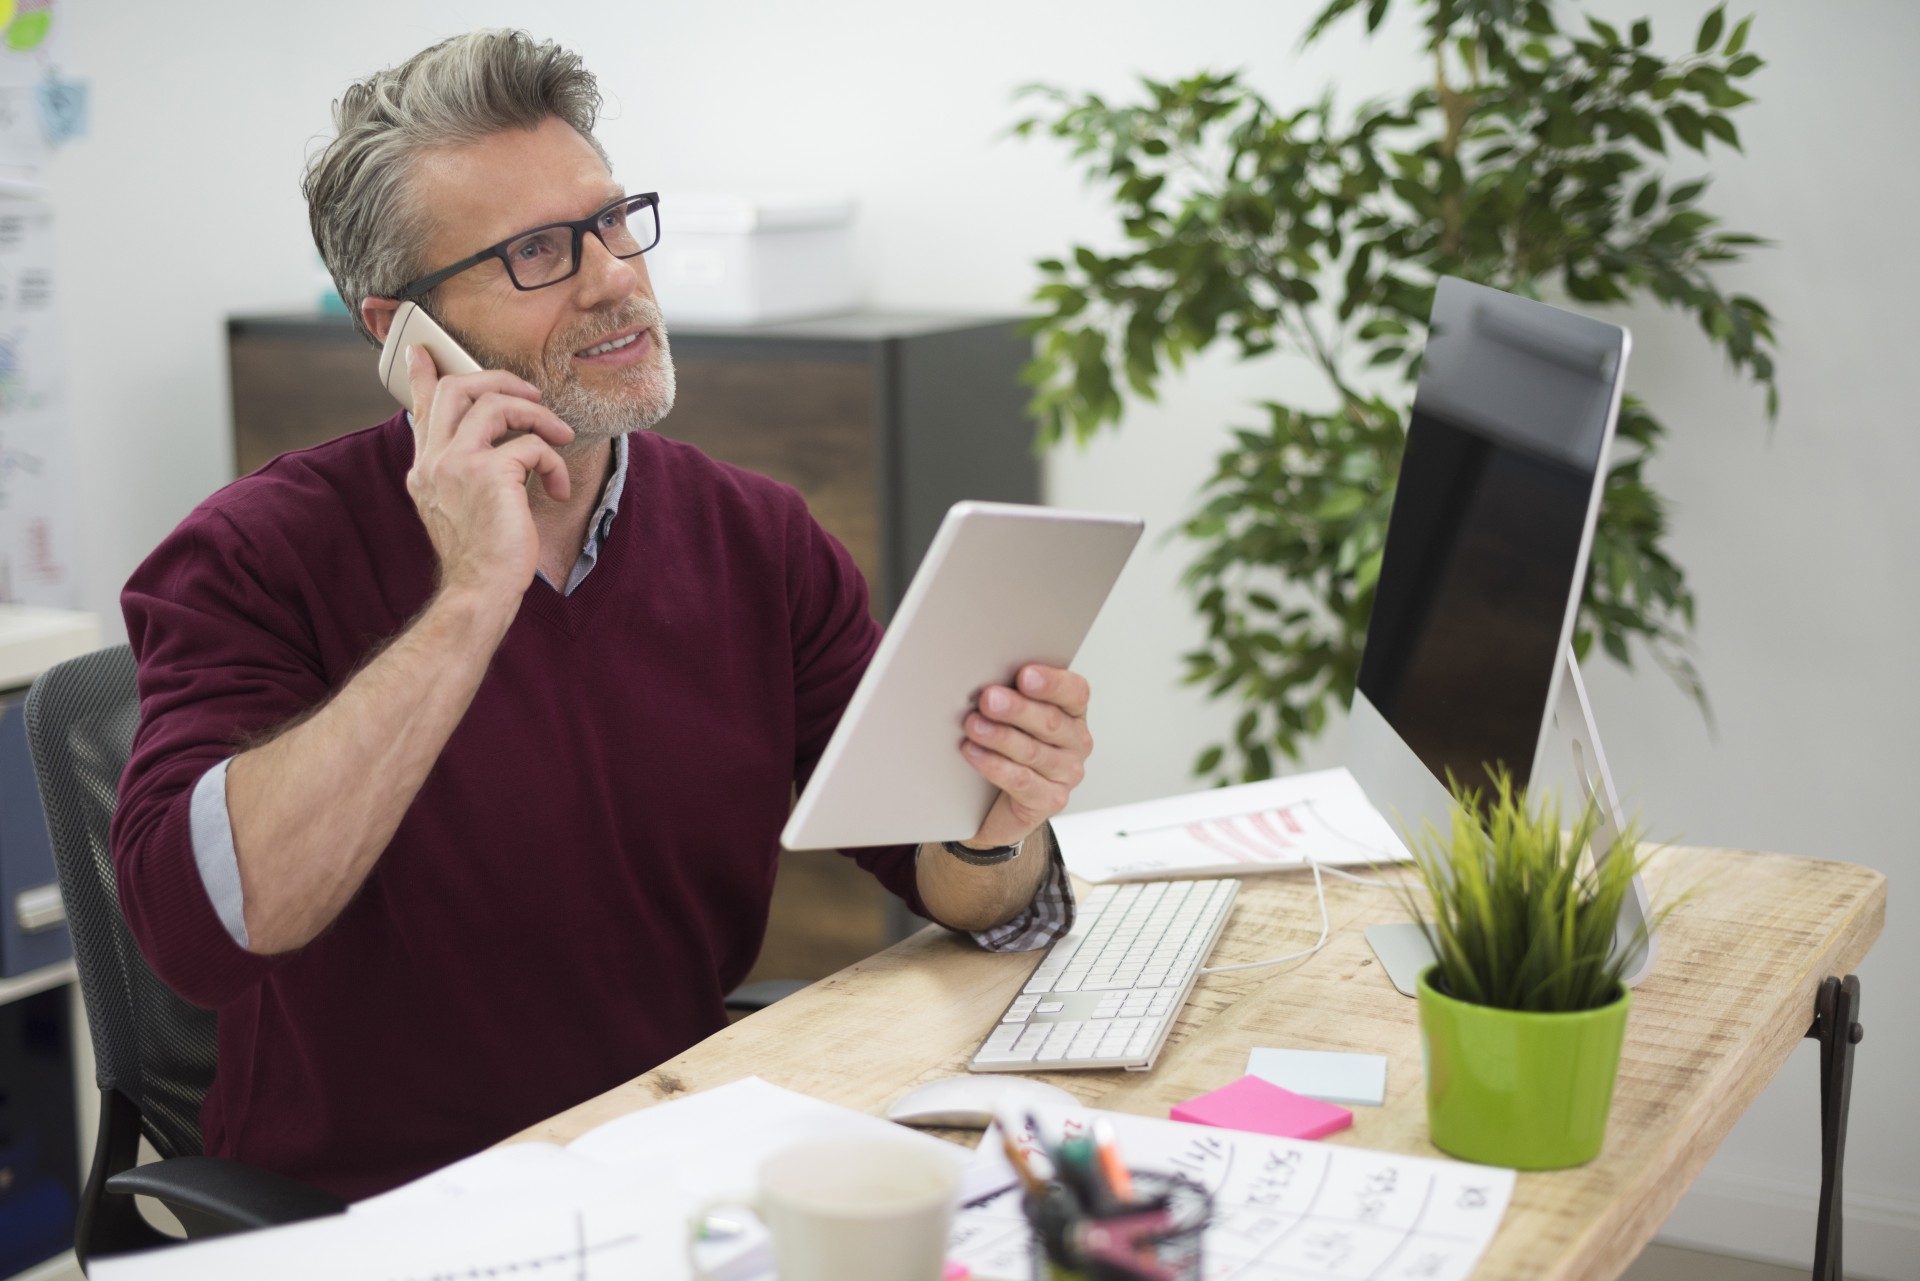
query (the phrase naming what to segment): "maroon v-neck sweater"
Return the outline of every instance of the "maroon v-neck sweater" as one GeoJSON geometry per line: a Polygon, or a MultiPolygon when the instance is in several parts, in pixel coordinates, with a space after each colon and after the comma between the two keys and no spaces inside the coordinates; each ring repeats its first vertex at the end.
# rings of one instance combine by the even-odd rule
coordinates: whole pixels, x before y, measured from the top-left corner
{"type": "MultiPolygon", "coordinates": [[[[258,957],[233,943],[205,894],[192,851],[189,814],[192,784],[248,741],[322,701],[428,601],[436,562],[403,484],[413,445],[404,416],[276,462],[207,499],[133,574],[122,602],[139,669],[142,720],[113,828],[113,851],[124,912],[152,967],[188,1000],[219,1010],[218,1070],[201,1116],[205,1149],[299,1177],[351,1199],[380,1191],[479,1148],[652,1067],[724,1025],[722,996],[750,970],[763,936],[791,786],[810,771],[879,640],[862,579],[846,552],[814,523],[795,491],[648,432],[634,436],[626,493],[594,572],[569,597],[534,582],[475,699],[360,893],[323,935],[291,955],[258,957]]],[[[917,909],[909,847],[856,852],[855,857],[917,909]]]]}

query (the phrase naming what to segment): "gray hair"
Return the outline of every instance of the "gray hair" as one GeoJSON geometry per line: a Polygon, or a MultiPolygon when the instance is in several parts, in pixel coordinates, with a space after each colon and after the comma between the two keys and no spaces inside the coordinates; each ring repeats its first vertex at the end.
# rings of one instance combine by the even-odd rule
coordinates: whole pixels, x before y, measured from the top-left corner
{"type": "Polygon", "coordinates": [[[575,53],[515,30],[481,30],[448,39],[350,86],[332,108],[337,135],[309,164],[302,182],[316,245],[361,333],[373,342],[374,336],[358,313],[363,297],[392,297],[405,282],[429,271],[422,261],[432,228],[427,213],[410,191],[414,162],[421,152],[517,128],[530,129],[555,116],[574,128],[605,161],[606,153],[591,133],[602,103],[595,79],[575,53]]]}

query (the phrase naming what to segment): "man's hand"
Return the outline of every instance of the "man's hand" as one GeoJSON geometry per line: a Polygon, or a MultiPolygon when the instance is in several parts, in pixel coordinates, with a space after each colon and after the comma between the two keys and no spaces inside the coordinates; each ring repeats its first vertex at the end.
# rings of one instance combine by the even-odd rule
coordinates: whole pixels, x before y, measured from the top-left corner
{"type": "Polygon", "coordinates": [[[1073,789],[1080,783],[1094,744],[1085,722],[1090,690],[1084,678],[1070,671],[1030,663],[1016,674],[1017,689],[994,685],[982,691],[975,711],[967,716],[962,751],[974,769],[1001,791],[976,835],[964,843],[979,847],[1016,845],[1065,808],[1073,789]]]}
{"type": "Polygon", "coordinates": [[[415,345],[405,351],[414,403],[415,460],[406,484],[438,557],[442,589],[477,591],[483,598],[517,600],[532,580],[538,564],[539,542],[528,502],[527,479],[537,474],[550,498],[563,502],[569,494],[569,474],[556,449],[573,440],[572,428],[540,403],[540,390],[512,373],[493,371],[440,377],[428,352],[415,345]]]}

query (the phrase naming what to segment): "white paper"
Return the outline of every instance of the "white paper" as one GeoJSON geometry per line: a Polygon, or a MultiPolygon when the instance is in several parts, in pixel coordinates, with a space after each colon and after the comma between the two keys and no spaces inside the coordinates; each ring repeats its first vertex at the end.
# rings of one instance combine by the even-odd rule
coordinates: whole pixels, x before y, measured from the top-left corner
{"type": "Polygon", "coordinates": [[[544,1195],[538,1183],[507,1197],[488,1196],[483,1207],[465,1199],[399,1213],[345,1214],[282,1227],[225,1236],[140,1254],[95,1258],[89,1266],[91,1281],[204,1281],[208,1277],[273,1278],[277,1281],[338,1281],[342,1278],[378,1278],[382,1281],[447,1281],[451,1278],[514,1277],[537,1281],[610,1281],[676,1275],[658,1264],[681,1259],[683,1232],[669,1232],[615,1179],[590,1197],[544,1195]]]}
{"type": "MultiPolygon", "coordinates": [[[[495,1276],[578,1278],[646,1277],[651,1281],[683,1281],[691,1275],[685,1255],[690,1221],[715,1199],[752,1196],[758,1168],[770,1155],[801,1142],[832,1137],[880,1137],[942,1153],[962,1171],[976,1163],[968,1152],[942,1140],[751,1077],[625,1115],[590,1131],[566,1147],[530,1142],[491,1148],[351,1208],[348,1214],[133,1256],[105,1275],[112,1281],[162,1281],[218,1275],[304,1278],[377,1276],[393,1281],[495,1276]]],[[[750,1281],[771,1276],[766,1238],[744,1211],[729,1215],[746,1227],[737,1237],[702,1246],[702,1264],[723,1281],[750,1281]]],[[[963,1177],[962,1200],[977,1184],[963,1177]]]]}
{"type": "MultiPolygon", "coordinates": [[[[1052,1137],[1083,1132],[1096,1116],[1111,1121],[1121,1157],[1130,1169],[1183,1174],[1205,1188],[1213,1198],[1213,1215],[1203,1240],[1205,1276],[1243,1281],[1464,1281],[1491,1241],[1511,1197],[1515,1176],[1512,1170],[1260,1135],[1109,1112],[1039,1111],[1040,1123],[1052,1137]]],[[[1031,1276],[1028,1228],[1017,1196],[1010,1194],[959,1215],[950,1256],[967,1265],[976,1281],[1024,1281],[1031,1276]]],[[[996,1130],[989,1130],[980,1147],[979,1159],[1010,1174],[996,1130]]]]}
{"type": "Polygon", "coordinates": [[[78,585],[74,570],[75,523],[59,337],[55,314],[52,213],[46,201],[0,196],[0,600],[67,609],[78,605],[78,585]]]}
{"type": "Polygon", "coordinates": [[[501,1191],[516,1191],[532,1184],[562,1195],[570,1187],[587,1196],[607,1184],[608,1166],[580,1156],[553,1144],[528,1142],[489,1148],[403,1186],[350,1205],[349,1214],[410,1213],[501,1191]]]}
{"type": "Polygon", "coordinates": [[[1305,866],[1309,859],[1325,865],[1392,863],[1410,856],[1388,821],[1370,803],[1352,774],[1341,768],[1062,816],[1052,822],[1067,868],[1090,882],[1243,874],[1305,866]]]}

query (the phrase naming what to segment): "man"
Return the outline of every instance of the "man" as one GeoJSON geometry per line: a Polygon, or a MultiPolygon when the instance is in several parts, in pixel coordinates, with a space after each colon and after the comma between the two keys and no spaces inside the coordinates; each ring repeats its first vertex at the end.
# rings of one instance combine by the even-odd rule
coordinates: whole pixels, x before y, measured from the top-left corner
{"type": "MultiPolygon", "coordinates": [[[[203,502],[133,575],[122,600],[140,671],[142,721],[113,829],[114,856],[127,920],[156,972],[187,999],[219,1010],[218,1072],[201,1117],[206,1150],[283,1171],[353,1199],[398,1184],[646,1070],[723,1026],[722,997],[751,967],[765,928],[780,827],[878,643],[860,574],[791,490],[644,431],[672,407],[673,370],[642,254],[655,238],[655,207],[615,185],[592,131],[599,95],[576,56],[518,33],[482,32],[443,43],[350,89],[335,109],[339,133],[305,181],[318,246],[370,339],[382,340],[402,298],[418,299],[486,370],[443,378],[419,348],[407,352],[415,412],[273,463],[203,502]]],[[[955,846],[858,850],[851,855],[916,909],[993,947],[1040,947],[1070,924],[1071,898],[1045,822],[1063,808],[1091,749],[1081,677],[1036,665],[982,695],[960,751],[1001,792],[974,839],[955,846]]]]}

